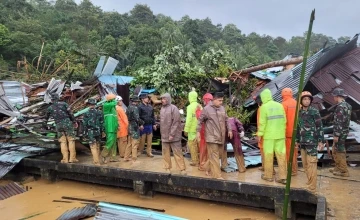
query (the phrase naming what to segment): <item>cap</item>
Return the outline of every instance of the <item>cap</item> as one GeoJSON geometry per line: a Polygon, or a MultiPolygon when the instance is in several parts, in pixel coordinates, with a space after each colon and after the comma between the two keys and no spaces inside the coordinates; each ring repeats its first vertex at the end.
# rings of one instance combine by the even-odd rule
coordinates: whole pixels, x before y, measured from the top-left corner
{"type": "Polygon", "coordinates": [[[112,100],[116,98],[116,95],[115,95],[111,93],[106,95],[106,100],[108,101],[112,100]]]}
{"type": "Polygon", "coordinates": [[[140,101],[139,97],[134,95],[135,96],[131,96],[130,99],[130,101],[135,102],[140,102],[140,101]]]}
{"type": "Polygon", "coordinates": [[[53,94],[50,94],[52,100],[58,100],[60,98],[59,95],[60,94],[55,93],[51,93],[53,94]]]}
{"type": "Polygon", "coordinates": [[[142,99],[150,97],[149,96],[149,94],[143,93],[144,94],[140,94],[139,98],[142,99]]]}
{"type": "Polygon", "coordinates": [[[332,93],[333,96],[336,96],[347,97],[347,96],[342,88],[335,88],[332,93]]]}
{"type": "Polygon", "coordinates": [[[97,101],[96,100],[91,98],[92,99],[88,99],[87,104],[94,105],[96,105],[97,101]]]}

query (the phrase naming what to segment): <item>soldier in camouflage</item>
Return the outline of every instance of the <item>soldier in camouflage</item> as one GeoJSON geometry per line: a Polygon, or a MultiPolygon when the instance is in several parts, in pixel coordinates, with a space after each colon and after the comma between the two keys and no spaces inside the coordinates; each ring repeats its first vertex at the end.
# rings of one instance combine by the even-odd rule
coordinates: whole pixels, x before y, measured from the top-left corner
{"type": "Polygon", "coordinates": [[[131,103],[128,108],[126,112],[127,118],[128,116],[129,125],[128,127],[129,131],[128,140],[128,144],[125,151],[125,161],[130,161],[130,155],[132,158],[133,163],[135,163],[137,159],[138,152],[138,148],[140,141],[140,130],[144,129],[143,125],[144,123],[140,118],[139,114],[138,105],[140,101],[139,97],[133,95],[130,99],[131,103]]]}
{"type": "Polygon", "coordinates": [[[83,118],[84,132],[84,137],[88,140],[93,157],[93,163],[96,165],[100,165],[100,143],[101,135],[103,131],[104,121],[102,112],[96,109],[96,100],[94,99],[89,99],[87,102],[89,108],[90,108],[88,112],[85,113],[83,118]]]}
{"type": "Polygon", "coordinates": [[[61,152],[63,156],[61,163],[74,163],[79,161],[76,158],[75,142],[75,138],[74,125],[77,129],[77,124],[73,115],[67,103],[59,101],[59,95],[55,93],[51,95],[51,99],[52,105],[47,109],[46,116],[46,123],[51,116],[55,121],[58,140],[60,143],[61,152]],[[69,157],[69,150],[70,152],[70,160],[69,157]]]}
{"type": "Polygon", "coordinates": [[[335,168],[329,170],[336,176],[349,177],[349,173],[347,168],[346,155],[345,142],[349,132],[349,128],[352,108],[352,106],[345,101],[346,95],[344,94],[344,90],[340,88],[336,88],[332,93],[334,99],[337,104],[334,114],[334,124],[333,135],[334,139],[333,144],[332,151],[335,162],[335,168]]]}
{"type": "Polygon", "coordinates": [[[296,138],[296,149],[297,151],[300,145],[301,151],[301,156],[304,169],[308,179],[307,184],[308,188],[311,192],[316,193],[317,179],[317,151],[323,149],[324,145],[324,135],[322,122],[320,114],[318,110],[311,106],[313,98],[310,92],[304,91],[301,95],[301,107],[299,113],[296,138]]]}

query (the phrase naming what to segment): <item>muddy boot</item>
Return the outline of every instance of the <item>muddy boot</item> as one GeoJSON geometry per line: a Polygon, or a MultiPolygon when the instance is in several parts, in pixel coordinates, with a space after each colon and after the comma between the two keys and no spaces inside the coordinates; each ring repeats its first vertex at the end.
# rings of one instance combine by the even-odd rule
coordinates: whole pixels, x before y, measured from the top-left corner
{"type": "Polygon", "coordinates": [[[186,176],[187,174],[188,173],[184,170],[183,169],[180,173],[181,175],[186,176]]]}
{"type": "Polygon", "coordinates": [[[69,151],[67,143],[66,136],[63,135],[62,137],[57,140],[61,143],[60,144],[61,151],[63,158],[61,161],[61,163],[68,163],[69,161],[69,151]]]}
{"type": "Polygon", "coordinates": [[[341,153],[338,152],[336,153],[337,157],[339,166],[338,169],[340,171],[336,172],[334,170],[333,175],[338,176],[345,177],[349,177],[349,172],[347,167],[346,154],[345,152],[341,152],[341,153]]]}
{"type": "Polygon", "coordinates": [[[329,171],[330,173],[339,172],[340,170],[336,167],[334,168],[330,168],[329,171]]]}
{"type": "Polygon", "coordinates": [[[90,147],[93,158],[93,161],[94,165],[100,165],[99,152],[98,154],[97,145],[96,143],[92,144],[91,143],[90,147]]]}
{"type": "Polygon", "coordinates": [[[79,161],[76,158],[75,140],[76,139],[72,137],[68,137],[69,146],[70,156],[69,163],[75,163],[79,161]]]}
{"type": "Polygon", "coordinates": [[[101,155],[102,161],[105,165],[106,164],[109,162],[109,152],[106,147],[107,146],[103,146],[103,150],[101,151],[101,155]]]}
{"type": "Polygon", "coordinates": [[[266,175],[262,174],[261,177],[261,179],[265,180],[269,182],[273,182],[275,180],[272,178],[268,178],[264,176],[266,175]]]}

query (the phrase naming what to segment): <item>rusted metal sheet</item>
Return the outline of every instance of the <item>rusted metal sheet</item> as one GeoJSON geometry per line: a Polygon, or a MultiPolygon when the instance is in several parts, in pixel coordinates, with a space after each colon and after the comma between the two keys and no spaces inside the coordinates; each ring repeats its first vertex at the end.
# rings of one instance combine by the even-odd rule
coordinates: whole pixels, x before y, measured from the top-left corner
{"type": "Polygon", "coordinates": [[[76,208],[69,210],[64,213],[59,217],[58,216],[57,220],[76,220],[85,218],[95,216],[97,207],[96,206],[95,204],[89,204],[84,207],[76,208]]]}
{"type": "Polygon", "coordinates": [[[23,188],[16,183],[12,182],[14,183],[10,183],[4,186],[0,186],[0,200],[3,200],[19,194],[26,192],[23,188]]]}

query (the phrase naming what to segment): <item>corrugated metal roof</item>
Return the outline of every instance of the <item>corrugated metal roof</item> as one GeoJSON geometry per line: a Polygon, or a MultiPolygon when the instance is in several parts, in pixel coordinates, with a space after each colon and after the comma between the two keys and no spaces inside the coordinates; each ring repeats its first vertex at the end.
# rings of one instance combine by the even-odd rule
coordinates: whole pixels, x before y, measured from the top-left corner
{"type": "Polygon", "coordinates": [[[17,164],[24,158],[29,157],[31,156],[42,155],[58,150],[58,148],[39,147],[27,145],[21,145],[5,143],[0,143],[0,179],[4,176],[17,164]]]}
{"type": "Polygon", "coordinates": [[[357,78],[360,76],[359,72],[360,70],[360,48],[355,48],[338,59],[332,62],[317,72],[311,77],[310,82],[324,95],[323,100],[331,105],[335,104],[331,95],[332,90],[338,87],[343,88],[346,94],[348,94],[351,99],[360,104],[360,85],[357,78]],[[340,80],[338,85],[335,78],[340,80]]]}
{"type": "Polygon", "coordinates": [[[19,194],[26,192],[23,188],[16,183],[12,182],[14,183],[10,183],[4,186],[0,186],[0,200],[3,200],[19,194]]]}
{"type": "Polygon", "coordinates": [[[57,220],[74,220],[83,219],[89,217],[95,216],[97,208],[95,204],[89,204],[84,207],[76,208],[69,210],[64,213],[59,217],[58,216],[57,220]]]}
{"type": "Polygon", "coordinates": [[[157,212],[149,210],[129,207],[125,206],[112,204],[103,202],[99,203],[98,211],[94,219],[97,220],[121,219],[142,220],[186,220],[183,218],[177,217],[157,212]]]}
{"type": "Polygon", "coordinates": [[[115,85],[117,84],[122,85],[129,84],[134,78],[135,77],[123,76],[106,75],[102,75],[98,78],[101,83],[102,83],[110,85],[115,85]]]}
{"type": "Polygon", "coordinates": [[[26,90],[24,86],[23,86],[21,82],[13,81],[0,81],[0,91],[1,89],[0,94],[5,94],[6,96],[10,101],[13,105],[20,104],[20,105],[24,105],[28,103],[28,99],[26,96],[26,90]]]}
{"type": "MultiPolygon", "coordinates": [[[[321,76],[321,75],[330,71],[334,76],[342,81],[346,81],[354,71],[359,71],[358,65],[360,65],[359,56],[357,55],[354,59],[355,54],[358,54],[357,50],[360,50],[358,47],[356,50],[358,35],[355,35],[353,39],[346,44],[338,44],[321,50],[308,59],[305,74],[304,87],[309,80],[310,76],[314,76],[310,80],[321,92],[322,90],[331,91],[334,89],[330,87],[337,85],[334,79],[329,82],[322,79],[330,79],[330,76],[321,76]],[[341,58],[346,53],[350,54],[352,58],[348,59],[341,58]],[[340,59],[336,63],[332,62],[336,59],[340,59]]],[[[302,63],[293,68],[290,75],[280,83],[276,85],[276,90],[271,88],[275,85],[267,84],[257,95],[265,88],[272,90],[273,97],[275,101],[281,102],[281,90],[287,87],[292,89],[294,96],[297,96],[300,77],[302,67],[302,63]]],[[[246,107],[254,103],[251,97],[244,103],[246,107]]],[[[282,75],[281,73],[277,78],[275,78],[272,82],[282,75]]]]}

